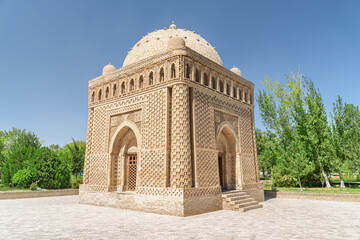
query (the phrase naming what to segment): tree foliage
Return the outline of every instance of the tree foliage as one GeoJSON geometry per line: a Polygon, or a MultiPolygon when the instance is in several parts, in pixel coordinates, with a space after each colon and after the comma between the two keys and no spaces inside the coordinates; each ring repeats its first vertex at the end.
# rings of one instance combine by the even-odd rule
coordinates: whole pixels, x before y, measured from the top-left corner
{"type": "Polygon", "coordinates": [[[0,131],[0,162],[1,182],[6,185],[24,187],[29,187],[32,183],[39,187],[52,189],[57,188],[65,188],[70,187],[70,179],[71,173],[78,174],[83,171],[84,158],[85,152],[85,143],[81,141],[74,141],[67,145],[62,149],[57,145],[51,145],[48,147],[42,147],[42,144],[38,137],[32,132],[13,128],[11,131],[0,131]]]}
{"type": "Polygon", "coordinates": [[[33,181],[39,181],[38,185],[43,188],[52,189],[62,188],[66,188],[70,186],[70,173],[67,164],[63,162],[58,158],[57,153],[46,147],[43,147],[38,149],[32,157],[27,163],[27,168],[32,172],[33,176],[33,181]]]}
{"type": "Polygon", "coordinates": [[[72,142],[68,144],[58,152],[59,156],[60,160],[61,159],[68,164],[70,172],[76,176],[77,177],[82,171],[83,173],[84,163],[85,153],[86,147],[86,143],[82,141],[76,141],[72,138],[72,142]]]}
{"type": "Polygon", "coordinates": [[[359,173],[360,160],[360,112],[358,107],[351,104],[344,103],[339,96],[334,104],[333,115],[329,123],[326,111],[320,92],[311,80],[299,74],[286,75],[286,84],[266,78],[263,82],[264,88],[258,92],[257,99],[262,119],[267,131],[256,130],[260,168],[267,169],[271,161],[273,182],[279,186],[314,186],[326,183],[326,187],[330,187],[328,176],[331,172],[338,172],[341,179],[344,172],[348,175],[359,173]]]}
{"type": "Polygon", "coordinates": [[[360,116],[359,107],[352,104],[348,104],[343,102],[342,98],[339,95],[338,98],[334,104],[333,109],[333,114],[331,128],[332,132],[331,139],[333,167],[339,174],[341,181],[341,186],[344,187],[344,183],[342,178],[342,173],[347,172],[348,174],[358,172],[360,170],[359,166],[360,152],[359,148],[360,142],[360,116]]]}
{"type": "Polygon", "coordinates": [[[328,132],[329,132],[325,108],[319,91],[315,89],[313,82],[299,74],[286,75],[286,85],[270,79],[264,79],[264,89],[259,91],[257,98],[263,122],[267,129],[275,134],[271,142],[277,146],[272,149],[278,149],[277,154],[275,171],[273,177],[276,184],[281,186],[285,186],[297,185],[301,186],[303,183],[307,185],[320,185],[323,174],[328,168],[326,160],[328,132]]]}

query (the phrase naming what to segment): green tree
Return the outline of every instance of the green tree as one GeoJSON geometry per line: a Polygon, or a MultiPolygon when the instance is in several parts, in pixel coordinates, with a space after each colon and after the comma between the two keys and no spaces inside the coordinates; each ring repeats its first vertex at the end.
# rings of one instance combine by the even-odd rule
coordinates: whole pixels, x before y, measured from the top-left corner
{"type": "Polygon", "coordinates": [[[52,144],[48,146],[48,148],[56,152],[60,150],[60,146],[57,144],[52,144]]]}
{"type": "Polygon", "coordinates": [[[0,180],[1,178],[1,169],[3,165],[5,160],[4,153],[4,144],[2,136],[1,138],[2,132],[1,130],[0,132],[0,180]]]}
{"type": "Polygon", "coordinates": [[[274,134],[272,132],[268,131],[260,131],[262,130],[256,128],[255,132],[256,134],[257,148],[257,152],[259,164],[260,169],[263,173],[268,172],[272,173],[272,169],[273,167],[276,163],[278,156],[277,141],[274,134]]]}
{"type": "Polygon", "coordinates": [[[13,147],[26,146],[31,146],[36,148],[40,148],[42,144],[42,142],[40,141],[38,136],[34,133],[30,131],[26,131],[26,129],[21,130],[13,127],[13,129],[9,131],[2,131],[0,135],[1,141],[3,142],[5,154],[13,147]]]}
{"type": "Polygon", "coordinates": [[[263,122],[267,129],[275,133],[279,149],[279,157],[277,160],[275,178],[279,178],[277,182],[284,185],[289,185],[285,182],[293,183],[295,178],[300,186],[303,183],[307,185],[320,184],[320,179],[323,177],[329,187],[326,171],[329,165],[326,156],[328,141],[328,126],[326,112],[319,91],[315,89],[312,81],[305,78],[300,73],[286,76],[287,81],[285,85],[267,78],[263,81],[264,89],[259,91],[257,98],[258,103],[263,122]],[[299,160],[312,167],[306,168],[298,168],[297,172],[294,172],[293,164],[300,166],[299,160]],[[295,154],[294,149],[301,151],[295,154]]]}
{"type": "Polygon", "coordinates": [[[59,158],[61,159],[68,164],[70,172],[76,176],[77,177],[82,171],[83,173],[85,155],[86,145],[86,143],[82,141],[76,141],[72,138],[73,141],[65,146],[63,149],[59,150],[59,158]]]}
{"type": "Polygon", "coordinates": [[[43,188],[51,189],[66,188],[70,186],[70,173],[67,164],[61,161],[56,153],[50,149],[46,147],[38,148],[35,153],[31,159],[27,162],[26,167],[31,171],[33,178],[33,182],[38,181],[39,186],[43,188]]]}
{"type": "Polygon", "coordinates": [[[10,184],[13,176],[15,173],[24,167],[24,162],[30,159],[35,150],[41,147],[41,142],[34,132],[14,128],[9,131],[2,131],[0,135],[3,146],[2,154],[3,158],[1,166],[1,179],[4,184],[10,184]]]}
{"type": "Polygon", "coordinates": [[[34,154],[36,150],[36,148],[29,146],[16,146],[18,147],[11,148],[1,170],[2,182],[3,183],[7,185],[11,184],[13,176],[20,170],[26,167],[26,162],[33,157],[34,154]]]}
{"type": "Polygon", "coordinates": [[[358,169],[359,153],[359,141],[360,143],[359,134],[360,130],[359,123],[360,115],[359,108],[351,104],[344,103],[341,97],[339,95],[338,98],[334,104],[333,110],[332,125],[332,138],[331,136],[332,153],[334,165],[334,169],[338,172],[340,177],[341,187],[345,187],[343,179],[343,174],[346,170],[350,173],[354,173],[358,169]]]}
{"type": "Polygon", "coordinates": [[[314,83],[311,80],[304,78],[306,93],[305,97],[306,113],[305,129],[304,134],[305,135],[304,140],[306,143],[306,149],[310,158],[313,159],[314,163],[317,164],[321,172],[321,176],[323,179],[327,187],[331,187],[327,176],[330,169],[329,169],[331,164],[328,155],[330,144],[330,138],[329,140],[330,131],[329,124],[327,118],[326,110],[319,90],[315,89],[314,83]]]}
{"type": "Polygon", "coordinates": [[[307,177],[309,174],[313,173],[315,169],[314,162],[309,159],[305,146],[304,148],[304,142],[298,139],[296,139],[291,142],[291,146],[289,150],[289,151],[286,152],[287,157],[286,158],[289,162],[288,166],[292,169],[288,169],[293,172],[291,173],[296,177],[299,184],[300,190],[303,191],[302,185],[302,181],[303,177],[307,177]]]}
{"type": "Polygon", "coordinates": [[[25,168],[23,169],[21,169],[14,174],[12,178],[12,182],[14,186],[27,187],[29,187],[33,180],[32,172],[29,169],[25,168]]]}

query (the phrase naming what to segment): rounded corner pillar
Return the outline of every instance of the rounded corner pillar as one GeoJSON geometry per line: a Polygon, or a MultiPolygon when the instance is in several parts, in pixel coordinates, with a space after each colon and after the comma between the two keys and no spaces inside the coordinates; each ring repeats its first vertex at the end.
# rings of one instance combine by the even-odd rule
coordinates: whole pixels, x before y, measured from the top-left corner
{"type": "Polygon", "coordinates": [[[171,168],[170,183],[171,187],[176,188],[192,188],[192,175],[191,146],[190,119],[190,111],[189,86],[184,83],[180,83],[173,85],[172,90],[171,119],[171,168]]]}

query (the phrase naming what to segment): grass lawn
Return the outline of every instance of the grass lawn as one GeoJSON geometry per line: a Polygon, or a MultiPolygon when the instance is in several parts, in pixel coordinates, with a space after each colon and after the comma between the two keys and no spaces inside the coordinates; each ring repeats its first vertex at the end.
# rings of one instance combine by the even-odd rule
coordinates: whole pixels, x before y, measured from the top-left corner
{"type": "Polygon", "coordinates": [[[28,188],[23,188],[15,187],[3,186],[1,183],[0,185],[0,191],[9,191],[24,190],[31,190],[28,188]]]}
{"type": "MultiPolygon", "coordinates": [[[[344,188],[340,188],[339,186],[333,186],[330,188],[325,188],[327,187],[321,188],[322,187],[316,188],[303,188],[303,190],[302,192],[309,193],[329,193],[348,194],[360,194],[360,186],[354,186],[350,188],[348,186],[344,188]]],[[[276,191],[283,192],[301,192],[300,190],[300,188],[298,187],[288,187],[290,188],[284,187],[276,187],[276,191]]],[[[272,184],[264,184],[264,190],[274,190],[272,184]]]]}

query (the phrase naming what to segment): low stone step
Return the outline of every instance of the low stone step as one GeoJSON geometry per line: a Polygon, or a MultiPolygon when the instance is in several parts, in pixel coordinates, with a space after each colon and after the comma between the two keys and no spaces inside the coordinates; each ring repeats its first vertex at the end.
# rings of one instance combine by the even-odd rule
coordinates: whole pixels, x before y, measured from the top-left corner
{"type": "Polygon", "coordinates": [[[245,191],[241,190],[229,190],[231,191],[227,191],[221,192],[224,194],[239,193],[245,193],[245,191]]]}
{"type": "Polygon", "coordinates": [[[134,195],[135,193],[135,191],[126,191],[120,192],[120,191],[116,193],[119,195],[134,195]]]}
{"type": "Polygon", "coordinates": [[[245,212],[251,210],[259,208],[261,208],[264,206],[261,204],[255,204],[257,205],[247,206],[249,207],[240,208],[239,211],[245,212]]]}
{"type": "Polygon", "coordinates": [[[226,201],[228,201],[228,202],[242,199],[247,198],[251,198],[250,196],[244,193],[242,194],[237,194],[236,196],[228,197],[227,196],[226,201]]]}
{"type": "Polygon", "coordinates": [[[245,195],[247,194],[244,192],[238,192],[236,193],[232,193],[224,194],[223,192],[222,197],[223,198],[228,198],[240,196],[245,195]]]}
{"type": "Polygon", "coordinates": [[[258,203],[257,201],[253,201],[251,202],[247,202],[234,205],[235,208],[243,208],[255,205],[259,204],[258,203]]]}
{"type": "Polygon", "coordinates": [[[249,202],[253,202],[255,200],[251,198],[244,198],[242,199],[237,200],[233,201],[230,201],[230,205],[236,205],[249,202]]]}
{"type": "Polygon", "coordinates": [[[238,208],[242,208],[250,206],[257,205],[258,203],[258,202],[253,200],[253,201],[243,203],[237,204],[236,205],[240,207],[238,208]]]}

